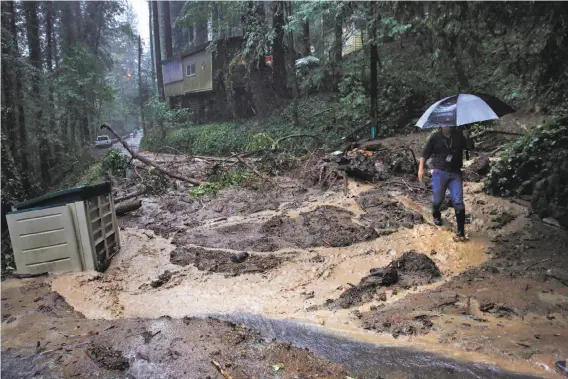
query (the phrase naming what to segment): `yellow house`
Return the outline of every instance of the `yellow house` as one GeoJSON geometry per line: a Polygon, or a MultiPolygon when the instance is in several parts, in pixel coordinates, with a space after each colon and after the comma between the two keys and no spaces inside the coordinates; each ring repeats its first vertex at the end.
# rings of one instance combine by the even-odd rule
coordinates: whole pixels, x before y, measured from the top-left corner
{"type": "MultiPolygon", "coordinates": [[[[190,109],[198,120],[210,120],[216,117],[222,117],[227,111],[224,77],[223,75],[229,62],[240,48],[242,43],[242,37],[237,36],[217,41],[212,53],[207,48],[211,42],[205,43],[177,56],[162,61],[162,70],[164,94],[172,108],[177,107],[190,109]]],[[[243,87],[242,78],[238,71],[231,75],[231,85],[233,89],[243,87]]]]}
{"type": "Polygon", "coordinates": [[[174,58],[162,62],[164,85],[164,92],[166,97],[178,96],[196,92],[209,91],[213,90],[213,72],[212,67],[213,63],[212,54],[204,50],[179,58],[174,58]]]}
{"type": "Polygon", "coordinates": [[[363,34],[362,30],[356,27],[352,24],[344,26],[343,31],[343,40],[344,40],[342,52],[343,56],[350,54],[359,50],[363,48],[363,34]]]}

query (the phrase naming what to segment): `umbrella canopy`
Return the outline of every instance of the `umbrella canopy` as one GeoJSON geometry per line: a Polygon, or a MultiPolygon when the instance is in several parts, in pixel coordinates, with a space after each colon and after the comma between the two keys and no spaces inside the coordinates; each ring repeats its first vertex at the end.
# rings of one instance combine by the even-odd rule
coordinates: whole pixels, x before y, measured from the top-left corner
{"type": "Polygon", "coordinates": [[[515,112],[515,110],[500,100],[492,96],[483,94],[461,94],[445,98],[431,105],[425,113],[421,117],[415,125],[421,128],[430,128],[447,126],[452,127],[496,119],[504,115],[515,112]]]}

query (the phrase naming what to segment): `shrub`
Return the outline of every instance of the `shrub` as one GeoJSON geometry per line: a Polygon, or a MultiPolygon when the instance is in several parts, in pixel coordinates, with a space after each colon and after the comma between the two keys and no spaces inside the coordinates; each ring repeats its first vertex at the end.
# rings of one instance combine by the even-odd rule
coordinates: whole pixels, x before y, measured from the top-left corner
{"type": "Polygon", "coordinates": [[[120,150],[112,148],[106,151],[101,162],[101,169],[103,174],[109,171],[116,176],[124,176],[126,171],[127,161],[127,157],[122,154],[120,150]]]}
{"type": "Polygon", "coordinates": [[[558,160],[559,165],[567,158],[568,140],[568,116],[555,118],[533,129],[531,133],[517,139],[508,145],[496,163],[492,167],[486,181],[486,188],[488,192],[498,195],[509,195],[516,191],[520,185],[529,180],[536,181],[548,173],[547,165],[553,164],[558,160]]]}
{"type": "Polygon", "coordinates": [[[197,187],[191,189],[189,192],[191,196],[199,197],[208,196],[215,196],[222,189],[227,187],[241,184],[243,182],[250,177],[250,173],[248,171],[238,170],[234,170],[230,171],[223,171],[214,173],[209,178],[207,182],[197,187]]]}

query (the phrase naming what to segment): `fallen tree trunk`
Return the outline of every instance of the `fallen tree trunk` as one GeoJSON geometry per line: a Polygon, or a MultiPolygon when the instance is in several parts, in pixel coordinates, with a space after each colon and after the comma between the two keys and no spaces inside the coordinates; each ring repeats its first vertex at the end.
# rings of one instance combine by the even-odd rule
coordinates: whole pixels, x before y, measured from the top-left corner
{"type": "Polygon", "coordinates": [[[137,190],[128,194],[114,199],[115,204],[123,201],[131,199],[144,194],[146,192],[146,188],[145,187],[137,190]]]}
{"type": "Polygon", "coordinates": [[[117,205],[115,208],[115,214],[119,216],[135,210],[140,208],[142,204],[140,199],[136,200],[128,201],[117,205]]]}
{"type": "Polygon", "coordinates": [[[112,129],[110,125],[106,124],[102,124],[100,129],[106,129],[118,139],[124,147],[131,155],[134,158],[148,165],[155,167],[159,171],[166,175],[179,180],[195,185],[200,185],[204,182],[194,179],[185,177],[167,170],[145,157],[131,150],[127,143],[112,129]]]}

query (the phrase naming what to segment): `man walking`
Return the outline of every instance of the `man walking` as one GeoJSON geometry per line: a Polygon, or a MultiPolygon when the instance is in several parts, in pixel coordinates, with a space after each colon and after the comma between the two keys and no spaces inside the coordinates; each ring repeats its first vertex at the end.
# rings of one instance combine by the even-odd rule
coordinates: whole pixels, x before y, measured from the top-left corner
{"type": "Polygon", "coordinates": [[[463,165],[463,150],[470,148],[468,141],[462,132],[455,127],[442,127],[441,130],[431,135],[425,147],[420,159],[418,175],[419,180],[422,181],[424,173],[424,167],[425,161],[432,157],[432,161],[433,171],[432,175],[433,207],[432,213],[435,225],[442,226],[440,207],[445,195],[446,189],[449,189],[453,206],[455,211],[457,226],[457,231],[454,241],[465,241],[465,208],[463,200],[463,182],[461,169],[463,165]]]}

